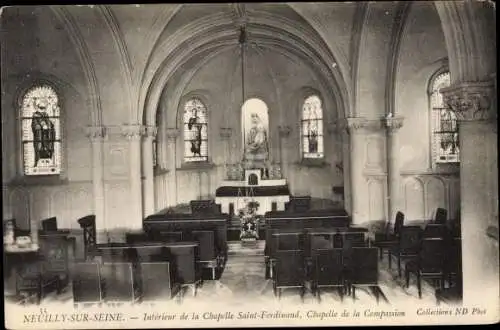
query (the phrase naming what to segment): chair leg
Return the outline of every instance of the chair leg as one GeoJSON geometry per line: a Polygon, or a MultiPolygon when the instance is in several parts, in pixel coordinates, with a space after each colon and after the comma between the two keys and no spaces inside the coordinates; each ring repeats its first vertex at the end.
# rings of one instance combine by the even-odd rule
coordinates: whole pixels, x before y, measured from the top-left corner
{"type": "Polygon", "coordinates": [[[383,248],[381,247],[379,247],[379,256],[380,260],[383,260],[383,248]]]}
{"type": "Polygon", "coordinates": [[[392,254],[390,250],[388,252],[388,263],[389,271],[392,267],[392,254]]]}
{"type": "Polygon", "coordinates": [[[398,254],[397,258],[398,260],[398,274],[400,278],[401,276],[401,272],[402,274],[401,269],[401,258],[398,254]]]}
{"type": "Polygon", "coordinates": [[[421,276],[420,272],[417,272],[417,282],[418,292],[419,298],[422,298],[421,285],[421,276]]]}
{"type": "Polygon", "coordinates": [[[212,267],[212,279],[215,280],[216,278],[216,268],[214,267],[212,267]]]}
{"type": "Polygon", "coordinates": [[[406,283],[406,288],[410,288],[409,287],[410,271],[406,268],[408,267],[405,267],[405,271],[406,283]]]}
{"type": "Polygon", "coordinates": [[[321,303],[321,297],[320,290],[321,289],[317,288],[316,295],[318,302],[319,303],[321,303]]]}

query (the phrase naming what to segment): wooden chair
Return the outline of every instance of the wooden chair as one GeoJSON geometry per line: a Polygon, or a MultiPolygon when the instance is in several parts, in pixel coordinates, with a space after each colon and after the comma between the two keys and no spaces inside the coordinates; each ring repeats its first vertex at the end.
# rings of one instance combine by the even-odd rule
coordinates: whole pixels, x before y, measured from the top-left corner
{"type": "Polygon", "coordinates": [[[335,249],[319,249],[314,251],[314,262],[315,266],[313,286],[313,292],[317,297],[319,302],[321,300],[321,294],[320,289],[332,287],[336,288],[342,300],[343,300],[345,288],[344,278],[343,249],[333,248],[335,249]]]}
{"type": "Polygon", "coordinates": [[[57,218],[56,217],[52,217],[41,221],[42,231],[47,232],[51,232],[58,231],[57,220],[57,218]]]}
{"type": "Polygon", "coordinates": [[[199,284],[202,279],[201,268],[196,260],[199,260],[199,244],[196,242],[183,242],[175,245],[171,245],[167,246],[168,252],[167,260],[168,259],[175,273],[175,278],[182,287],[191,287],[194,296],[196,296],[198,283],[199,284]]]}
{"type": "Polygon", "coordinates": [[[138,291],[136,286],[134,286],[133,267],[132,263],[126,262],[113,262],[111,263],[105,262],[100,265],[101,283],[101,288],[103,295],[103,300],[106,302],[127,302],[132,303],[136,301],[138,296],[138,291]]]}
{"type": "Polygon", "coordinates": [[[439,224],[446,224],[447,220],[447,210],[443,208],[437,208],[436,211],[434,221],[434,223],[439,224]]]}
{"type": "Polygon", "coordinates": [[[89,215],[84,217],[77,220],[80,226],[83,230],[84,254],[85,260],[92,258],[92,254],[97,243],[96,223],[96,219],[95,215],[89,215]]]}
{"type": "Polygon", "coordinates": [[[354,247],[365,247],[367,243],[365,237],[365,233],[359,232],[346,232],[348,233],[344,233],[343,238],[344,244],[349,244],[349,246],[354,247]]]}
{"type": "Polygon", "coordinates": [[[439,238],[446,239],[449,234],[449,230],[445,224],[437,223],[427,223],[423,231],[422,236],[424,238],[439,238]]]}
{"type": "Polygon", "coordinates": [[[170,266],[169,262],[140,262],[140,288],[141,300],[142,302],[149,301],[154,301],[169,300],[179,292],[181,286],[175,280],[173,269],[170,266]]]}
{"type": "Polygon", "coordinates": [[[75,305],[82,303],[83,304],[91,304],[95,303],[100,304],[102,301],[102,297],[100,271],[100,264],[93,262],[80,262],[74,264],[72,278],[73,300],[75,305]]]}
{"type": "Polygon", "coordinates": [[[422,235],[422,231],[421,227],[417,226],[403,226],[400,230],[398,244],[392,247],[389,251],[389,269],[391,269],[392,255],[396,256],[398,264],[398,275],[401,276],[401,260],[413,258],[417,256],[420,249],[420,244],[422,235]]]}
{"type": "Polygon", "coordinates": [[[216,278],[216,270],[219,266],[215,247],[214,232],[212,231],[193,231],[192,233],[194,240],[199,243],[199,262],[203,268],[210,268],[212,271],[212,279],[215,280],[216,278]]]}
{"type": "Polygon", "coordinates": [[[305,273],[304,252],[301,250],[279,250],[276,252],[275,269],[275,277],[273,285],[274,294],[279,298],[281,297],[282,290],[288,288],[299,288],[301,299],[304,299],[305,289],[305,273]]]}
{"type": "Polygon", "coordinates": [[[446,243],[446,257],[444,262],[444,266],[445,278],[447,279],[449,286],[461,286],[462,266],[462,249],[461,238],[457,237],[447,239],[449,240],[446,243]]]}
{"type": "Polygon", "coordinates": [[[66,237],[53,237],[40,239],[39,243],[40,247],[39,253],[35,255],[31,260],[25,260],[24,264],[17,267],[16,280],[16,292],[19,294],[24,292],[30,294],[35,293],[36,297],[36,303],[40,303],[45,293],[56,290],[58,294],[66,287],[69,281],[69,268],[67,242],[66,237]]]}
{"type": "Polygon", "coordinates": [[[409,287],[409,280],[411,273],[415,273],[417,277],[417,284],[419,299],[422,295],[421,284],[421,280],[423,277],[432,279],[434,282],[439,281],[441,288],[444,288],[444,271],[445,249],[444,240],[441,238],[423,238],[421,245],[421,249],[417,257],[407,262],[405,266],[406,287],[409,287]]]}
{"type": "Polygon", "coordinates": [[[405,216],[403,212],[398,211],[395,218],[394,227],[393,231],[391,231],[392,226],[390,222],[386,223],[385,231],[382,233],[375,233],[375,241],[371,244],[379,249],[380,260],[383,260],[384,251],[389,255],[389,250],[398,244],[399,234],[401,229],[404,224],[404,220],[405,216]]]}
{"type": "Polygon", "coordinates": [[[351,258],[349,262],[344,265],[348,268],[349,283],[352,287],[352,296],[355,301],[355,296],[356,288],[367,287],[373,293],[378,303],[381,296],[387,303],[387,299],[378,284],[378,252],[376,247],[353,247],[351,251],[351,258]]]}

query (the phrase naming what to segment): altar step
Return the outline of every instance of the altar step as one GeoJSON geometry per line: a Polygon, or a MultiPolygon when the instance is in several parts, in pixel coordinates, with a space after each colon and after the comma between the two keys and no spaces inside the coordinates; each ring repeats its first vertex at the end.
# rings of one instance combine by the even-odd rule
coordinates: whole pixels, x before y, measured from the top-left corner
{"type": "Polygon", "coordinates": [[[253,242],[231,241],[228,242],[228,255],[230,260],[232,257],[241,256],[239,257],[259,256],[263,258],[264,254],[265,240],[258,240],[253,242]]]}

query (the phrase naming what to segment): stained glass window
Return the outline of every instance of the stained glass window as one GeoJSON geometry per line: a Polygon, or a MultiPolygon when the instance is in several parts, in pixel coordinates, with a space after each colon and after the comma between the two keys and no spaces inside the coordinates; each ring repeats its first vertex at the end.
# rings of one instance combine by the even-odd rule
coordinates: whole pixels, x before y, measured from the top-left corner
{"type": "Polygon", "coordinates": [[[323,113],[321,100],[317,95],[313,95],[306,98],[303,104],[302,111],[301,130],[302,152],[304,158],[322,158],[324,154],[323,125],[323,113]]]}
{"type": "Polygon", "coordinates": [[[33,87],[26,92],[22,100],[21,109],[22,140],[23,162],[24,171],[25,175],[53,175],[60,174],[61,170],[61,131],[59,99],[54,89],[46,85],[33,87]]]}
{"type": "Polygon", "coordinates": [[[453,110],[447,107],[444,102],[443,97],[440,91],[442,88],[450,86],[450,72],[445,72],[436,76],[432,82],[432,88],[430,98],[431,109],[432,143],[433,157],[436,163],[450,163],[459,162],[459,135],[457,121],[457,117],[453,110]]]}
{"type": "Polygon", "coordinates": [[[206,107],[200,99],[197,98],[193,98],[185,103],[183,120],[184,126],[184,161],[187,162],[208,161],[208,135],[207,112],[206,107]]]}

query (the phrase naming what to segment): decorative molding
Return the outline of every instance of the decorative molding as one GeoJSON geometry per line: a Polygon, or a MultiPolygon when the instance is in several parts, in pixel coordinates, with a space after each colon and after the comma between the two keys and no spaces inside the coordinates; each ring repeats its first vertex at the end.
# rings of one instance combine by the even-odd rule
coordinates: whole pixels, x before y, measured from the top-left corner
{"type": "Polygon", "coordinates": [[[404,118],[402,117],[387,117],[383,119],[383,122],[389,133],[393,133],[402,127],[404,122],[404,118]]]}
{"type": "Polygon", "coordinates": [[[105,139],[107,135],[107,130],[105,126],[87,126],[85,129],[85,135],[91,139],[93,141],[97,141],[105,139]]]}
{"type": "Polygon", "coordinates": [[[290,134],[292,132],[292,128],[289,126],[278,126],[279,134],[280,137],[283,138],[287,138],[290,134]]]}
{"type": "Polygon", "coordinates": [[[219,132],[221,138],[224,139],[230,139],[232,135],[232,128],[226,127],[220,127],[219,132]]]}
{"type": "Polygon", "coordinates": [[[473,83],[465,83],[441,89],[445,103],[450,109],[456,113],[458,120],[466,121],[487,120],[495,119],[497,115],[493,112],[494,108],[493,104],[494,100],[494,90],[492,82],[475,82],[473,83]]]}
{"type": "Polygon", "coordinates": [[[137,124],[125,124],[121,126],[121,134],[125,137],[130,140],[134,140],[139,139],[145,134],[146,128],[145,126],[137,124]]]}
{"type": "Polygon", "coordinates": [[[180,130],[176,128],[167,128],[166,131],[166,136],[168,140],[173,140],[174,142],[179,135],[180,133],[180,130]]]}
{"type": "Polygon", "coordinates": [[[378,118],[372,119],[374,118],[356,117],[349,117],[351,118],[346,118],[346,124],[347,128],[350,133],[358,131],[365,130],[374,131],[379,130],[384,127],[383,126],[382,120],[378,118]]]}

